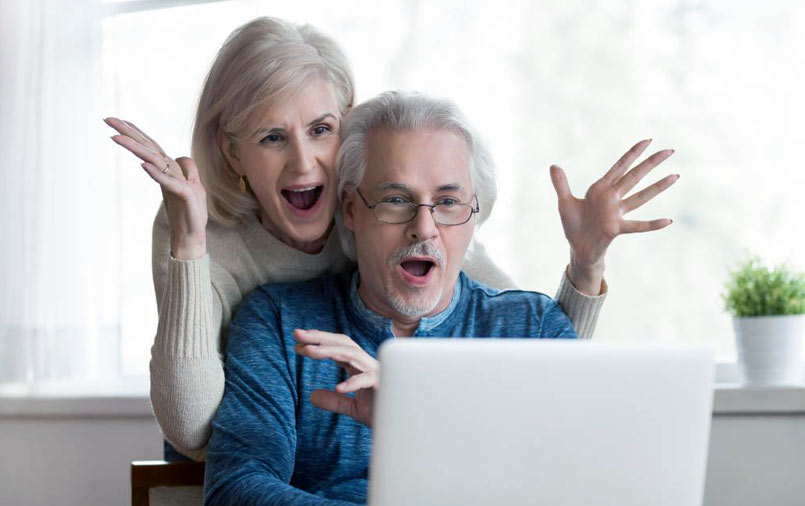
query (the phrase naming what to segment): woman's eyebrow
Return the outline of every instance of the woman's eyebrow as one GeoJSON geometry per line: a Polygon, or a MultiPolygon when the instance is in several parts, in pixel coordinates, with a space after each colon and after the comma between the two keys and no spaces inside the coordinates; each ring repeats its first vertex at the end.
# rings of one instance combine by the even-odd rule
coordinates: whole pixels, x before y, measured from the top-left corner
{"type": "Polygon", "coordinates": [[[321,122],[328,118],[332,118],[332,119],[337,121],[337,117],[334,114],[327,112],[316,118],[310,122],[309,122],[307,126],[311,126],[313,125],[321,122]]]}

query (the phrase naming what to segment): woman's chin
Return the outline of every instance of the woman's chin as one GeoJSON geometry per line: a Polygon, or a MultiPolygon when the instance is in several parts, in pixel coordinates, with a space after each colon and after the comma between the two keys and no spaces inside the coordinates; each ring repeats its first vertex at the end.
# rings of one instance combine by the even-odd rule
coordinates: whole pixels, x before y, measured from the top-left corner
{"type": "Polygon", "coordinates": [[[283,209],[283,218],[279,223],[270,216],[267,221],[265,212],[263,216],[263,226],[282,242],[294,248],[307,253],[317,253],[323,248],[333,224],[334,209],[330,205],[330,210],[322,209],[314,216],[308,216],[301,218],[293,213],[289,213],[287,209],[283,209]]]}

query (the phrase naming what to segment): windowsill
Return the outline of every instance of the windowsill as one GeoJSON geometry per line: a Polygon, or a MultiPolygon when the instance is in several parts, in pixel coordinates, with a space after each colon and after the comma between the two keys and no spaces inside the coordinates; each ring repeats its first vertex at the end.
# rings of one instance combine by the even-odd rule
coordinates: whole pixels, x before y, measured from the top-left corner
{"type": "MultiPolygon", "coordinates": [[[[37,385],[36,389],[0,389],[0,418],[38,418],[42,417],[67,418],[153,418],[148,393],[148,376],[131,376],[112,381],[76,384],[63,381],[37,385]]],[[[716,384],[714,389],[713,412],[714,416],[745,415],[805,415],[805,385],[786,387],[747,387],[737,383],[737,369],[735,363],[718,363],[716,367],[716,384]]]]}
{"type": "MultiPolygon", "coordinates": [[[[0,418],[152,418],[151,406],[146,394],[127,396],[58,396],[4,397],[0,398],[0,418]]],[[[785,387],[749,388],[734,384],[717,384],[714,391],[713,410],[714,416],[740,415],[805,415],[805,387],[785,387]]]]}

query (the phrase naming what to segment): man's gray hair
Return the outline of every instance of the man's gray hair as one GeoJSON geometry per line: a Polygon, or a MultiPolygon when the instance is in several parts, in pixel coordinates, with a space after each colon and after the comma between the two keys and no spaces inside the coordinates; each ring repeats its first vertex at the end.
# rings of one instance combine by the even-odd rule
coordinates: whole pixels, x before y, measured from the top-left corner
{"type": "MultiPolygon", "coordinates": [[[[429,97],[421,93],[404,91],[388,91],[353,108],[345,117],[341,127],[342,144],[336,163],[339,196],[344,196],[344,191],[357,188],[365,174],[369,135],[374,131],[385,128],[397,132],[409,132],[421,129],[445,129],[456,133],[466,141],[470,160],[470,176],[480,209],[476,217],[475,226],[479,226],[489,217],[497,196],[497,189],[494,163],[489,153],[463,114],[453,102],[445,99],[429,97]]],[[[356,254],[353,234],[343,227],[340,210],[334,213],[343,250],[351,259],[356,260],[356,254]]]]}

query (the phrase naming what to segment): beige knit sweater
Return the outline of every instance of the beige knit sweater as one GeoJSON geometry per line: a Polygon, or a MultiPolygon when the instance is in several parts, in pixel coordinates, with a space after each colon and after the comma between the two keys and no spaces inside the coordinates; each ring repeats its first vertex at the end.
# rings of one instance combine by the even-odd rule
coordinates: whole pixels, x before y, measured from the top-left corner
{"type": "MultiPolygon", "coordinates": [[[[204,451],[211,433],[211,421],[223,396],[225,379],[223,368],[228,326],[240,303],[254,288],[265,283],[307,280],[346,269],[352,264],[341,250],[335,229],[320,253],[311,255],[298,251],[281,242],[265,230],[256,218],[236,227],[226,227],[210,222],[207,227],[207,255],[197,260],[181,261],[171,258],[167,217],[163,204],[158,211],[153,228],[152,264],[159,319],[150,365],[151,400],[155,416],[166,438],[182,453],[199,460],[204,458],[204,451]]],[[[556,298],[573,323],[580,337],[590,339],[605,295],[588,297],[575,290],[564,275],[556,298]]],[[[488,257],[480,244],[474,244],[463,267],[469,277],[496,288],[505,289],[516,286],[488,257]]]]}

